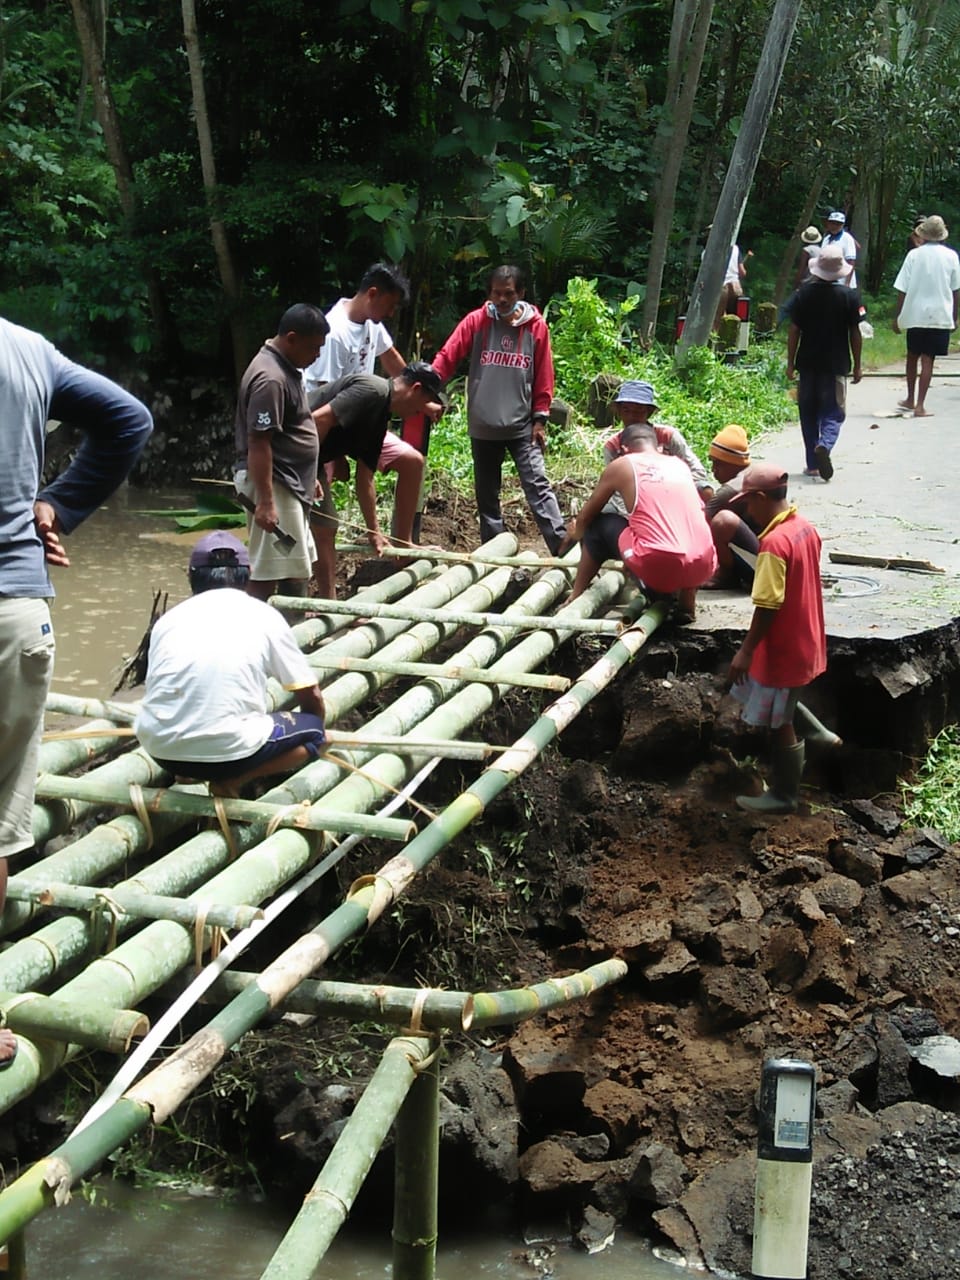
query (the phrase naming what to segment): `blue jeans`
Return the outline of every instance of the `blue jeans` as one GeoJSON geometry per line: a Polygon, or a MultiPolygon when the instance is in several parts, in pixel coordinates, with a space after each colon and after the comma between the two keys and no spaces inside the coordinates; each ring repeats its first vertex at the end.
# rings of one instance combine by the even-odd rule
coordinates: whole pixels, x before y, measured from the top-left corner
{"type": "Polygon", "coordinates": [[[820,373],[803,370],[799,372],[798,396],[797,401],[806,457],[806,469],[812,470],[817,468],[816,447],[822,444],[829,452],[833,449],[839,436],[841,426],[845,420],[845,405],[846,377],[829,373],[820,373]]]}

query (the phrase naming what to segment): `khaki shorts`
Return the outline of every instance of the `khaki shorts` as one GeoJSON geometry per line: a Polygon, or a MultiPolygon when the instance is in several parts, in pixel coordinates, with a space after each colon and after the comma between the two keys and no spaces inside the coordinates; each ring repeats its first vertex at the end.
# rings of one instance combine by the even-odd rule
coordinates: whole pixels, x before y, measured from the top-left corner
{"type": "MultiPolygon", "coordinates": [[[[279,528],[295,539],[295,546],[286,551],[278,542],[275,535],[262,529],[256,524],[252,513],[247,512],[248,548],[251,568],[250,577],[252,581],[268,582],[290,580],[309,580],[317,552],[303,503],[285,486],[274,483],[274,500],[279,528]]],[[[256,500],[255,488],[246,471],[238,469],[234,478],[236,489],[252,501],[256,500]]]]}
{"type": "Polygon", "coordinates": [[[0,598],[0,683],[3,689],[2,713],[0,717],[0,857],[9,856],[33,847],[32,821],[35,787],[46,698],[53,672],[55,649],[54,634],[47,600],[31,598],[0,598]]]}

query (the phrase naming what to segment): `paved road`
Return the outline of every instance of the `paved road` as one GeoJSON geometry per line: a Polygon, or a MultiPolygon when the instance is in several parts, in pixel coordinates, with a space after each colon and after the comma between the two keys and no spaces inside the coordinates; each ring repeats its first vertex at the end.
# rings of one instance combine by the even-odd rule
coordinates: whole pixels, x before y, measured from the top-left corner
{"type": "MultiPolygon", "coordinates": [[[[848,386],[848,415],[833,457],[836,470],[831,482],[803,475],[804,459],[799,424],[794,422],[755,443],[753,458],[781,462],[790,475],[789,497],[819,529],[823,542],[822,575],[838,580],[832,589],[825,584],[825,616],[828,635],[893,639],[944,625],[960,614],[960,353],[937,360],[927,405],[932,417],[898,416],[897,401],[905,397],[905,380],[893,371],[867,376],[856,386],[848,386]],[[942,575],[830,564],[830,552],[925,560],[947,571],[942,575]]],[[[712,630],[747,627],[751,611],[749,599],[726,592],[700,592],[696,627],[712,630]]]]}

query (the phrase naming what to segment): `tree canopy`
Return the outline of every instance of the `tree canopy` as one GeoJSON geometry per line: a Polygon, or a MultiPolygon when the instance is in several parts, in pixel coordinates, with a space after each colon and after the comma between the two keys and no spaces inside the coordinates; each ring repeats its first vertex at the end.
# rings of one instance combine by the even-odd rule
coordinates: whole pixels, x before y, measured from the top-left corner
{"type": "MultiPolygon", "coordinates": [[[[297,0],[183,0],[182,8],[130,0],[17,0],[0,4],[0,222],[5,250],[0,266],[0,309],[83,358],[104,364],[139,363],[230,375],[293,300],[328,303],[354,287],[365,266],[381,257],[402,263],[413,284],[413,302],[399,318],[401,350],[430,355],[466,307],[477,303],[489,265],[517,259],[528,271],[531,296],[543,306],[575,274],[588,274],[617,297],[651,295],[635,340],[669,336],[692,282],[742,116],[773,5],[756,0],[330,0],[322,6],[297,0]]],[[[959,0],[920,0],[909,6],[873,0],[810,1],[801,11],[738,239],[755,254],[750,269],[772,296],[779,265],[795,254],[797,229],[843,207],[864,250],[868,288],[888,284],[914,217],[937,210],[951,222],[958,159],[949,115],[960,79],[959,0]]]]}

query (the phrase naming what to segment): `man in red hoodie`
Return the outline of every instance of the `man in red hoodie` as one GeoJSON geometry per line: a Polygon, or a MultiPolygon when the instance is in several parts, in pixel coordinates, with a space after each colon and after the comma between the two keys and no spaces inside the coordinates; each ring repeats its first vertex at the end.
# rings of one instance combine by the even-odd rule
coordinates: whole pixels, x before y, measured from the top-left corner
{"type": "Polygon", "coordinates": [[[540,311],[524,299],[524,279],[519,267],[504,264],[490,274],[487,302],[464,317],[432,361],[433,367],[446,382],[465,358],[470,357],[467,378],[468,428],[471,443],[481,543],[504,531],[500,499],[503,459],[509,450],[530,509],[550,552],[555,554],[567,532],[545,468],[546,427],[554,389],[554,375],[549,333],[540,311]]]}

